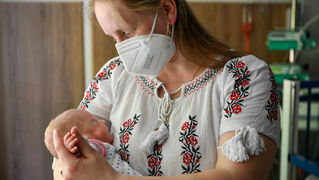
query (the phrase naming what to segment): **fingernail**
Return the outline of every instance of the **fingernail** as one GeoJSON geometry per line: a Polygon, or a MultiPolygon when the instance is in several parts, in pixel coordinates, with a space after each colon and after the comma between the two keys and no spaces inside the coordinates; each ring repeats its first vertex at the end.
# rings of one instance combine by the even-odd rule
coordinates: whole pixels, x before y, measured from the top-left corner
{"type": "Polygon", "coordinates": [[[56,135],[57,131],[54,127],[53,132],[54,135],[55,133],[56,135]]]}

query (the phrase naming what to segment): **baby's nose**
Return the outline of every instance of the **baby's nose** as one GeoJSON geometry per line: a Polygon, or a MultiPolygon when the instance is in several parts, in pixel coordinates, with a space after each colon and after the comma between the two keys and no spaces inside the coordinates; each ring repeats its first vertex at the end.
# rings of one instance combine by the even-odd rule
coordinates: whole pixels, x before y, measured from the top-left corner
{"type": "Polygon", "coordinates": [[[104,120],[98,120],[100,123],[106,125],[106,121],[104,120]]]}

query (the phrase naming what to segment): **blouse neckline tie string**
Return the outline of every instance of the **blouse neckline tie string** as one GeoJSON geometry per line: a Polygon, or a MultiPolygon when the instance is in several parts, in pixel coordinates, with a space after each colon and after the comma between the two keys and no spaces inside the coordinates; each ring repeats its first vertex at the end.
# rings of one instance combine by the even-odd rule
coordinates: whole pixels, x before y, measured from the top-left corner
{"type": "Polygon", "coordinates": [[[161,124],[158,129],[157,129],[153,131],[149,134],[147,136],[142,142],[140,145],[140,149],[146,153],[146,155],[150,155],[153,151],[154,146],[157,144],[163,144],[167,139],[169,135],[169,127],[168,123],[172,110],[172,101],[170,98],[169,94],[165,88],[163,85],[163,87],[165,93],[164,97],[161,100],[158,115],[159,115],[158,120],[161,121],[161,124]]]}

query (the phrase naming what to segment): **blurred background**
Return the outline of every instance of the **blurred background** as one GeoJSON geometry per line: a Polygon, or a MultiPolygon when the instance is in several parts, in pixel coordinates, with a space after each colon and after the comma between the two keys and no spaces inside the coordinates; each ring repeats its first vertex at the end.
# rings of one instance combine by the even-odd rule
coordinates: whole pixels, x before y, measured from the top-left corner
{"type": "MultiPolygon", "coordinates": [[[[105,36],[94,18],[89,15],[88,0],[0,0],[0,131],[0,179],[9,180],[31,180],[52,179],[51,162],[52,158],[46,149],[43,140],[44,131],[50,120],[63,111],[70,108],[76,108],[82,98],[85,88],[93,76],[107,60],[117,55],[113,40],[105,36]]],[[[315,16],[319,14],[319,0],[189,0],[189,4],[202,25],[211,32],[213,36],[237,50],[253,54],[271,65],[280,88],[285,77],[303,80],[319,80],[319,49],[316,44],[319,40],[319,20],[314,20],[308,28],[301,32],[300,28],[315,16]],[[293,38],[289,34],[293,32],[293,38]]],[[[313,103],[313,117],[316,123],[312,123],[311,133],[312,137],[311,151],[314,155],[313,161],[319,163],[316,146],[319,141],[319,124],[318,101],[313,103]]],[[[279,179],[279,156],[276,161],[268,179],[279,179]]],[[[309,178],[310,172],[296,169],[294,178],[301,179],[309,178]]],[[[307,106],[302,104],[298,109],[301,118],[305,116],[307,106]]],[[[301,125],[299,134],[303,135],[305,125],[301,125]]],[[[305,119],[301,122],[305,124],[305,119]]],[[[299,151],[303,151],[302,147],[299,151]]]]}

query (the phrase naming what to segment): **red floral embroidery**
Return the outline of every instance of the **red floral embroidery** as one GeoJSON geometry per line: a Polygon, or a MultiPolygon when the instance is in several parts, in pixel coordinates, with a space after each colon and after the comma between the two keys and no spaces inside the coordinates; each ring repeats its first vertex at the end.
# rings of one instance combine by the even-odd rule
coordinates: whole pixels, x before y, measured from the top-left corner
{"type": "Polygon", "coordinates": [[[110,69],[113,70],[117,65],[118,64],[114,64],[110,66],[110,69]]]}
{"type": "Polygon", "coordinates": [[[158,145],[156,145],[155,148],[157,151],[160,151],[162,147],[162,144],[158,145]]]}
{"type": "Polygon", "coordinates": [[[277,86],[275,80],[275,79],[272,72],[270,68],[269,69],[269,73],[270,77],[269,80],[271,83],[271,87],[269,99],[265,108],[267,111],[267,119],[271,122],[278,120],[279,116],[278,111],[278,97],[277,86]]]}
{"type": "Polygon", "coordinates": [[[237,74],[235,77],[236,79],[241,77],[243,75],[241,74],[237,74]]]}
{"type": "Polygon", "coordinates": [[[127,127],[131,124],[132,120],[130,118],[129,120],[124,122],[123,125],[123,127],[127,127]]]}
{"type": "Polygon", "coordinates": [[[93,89],[97,91],[98,89],[99,91],[99,88],[96,81],[94,83],[90,85],[91,88],[95,88],[93,89]]]}
{"type": "Polygon", "coordinates": [[[125,133],[123,137],[123,143],[126,144],[129,140],[129,134],[127,133],[125,133]]]}
{"type": "Polygon", "coordinates": [[[230,99],[233,101],[239,98],[240,95],[238,91],[236,91],[232,93],[230,99]]]}
{"type": "Polygon", "coordinates": [[[240,105],[236,104],[232,107],[232,111],[236,114],[239,114],[242,110],[240,105]]]}
{"type": "Polygon", "coordinates": [[[197,163],[199,163],[200,159],[197,158],[195,161],[197,163]]]}
{"type": "Polygon", "coordinates": [[[85,95],[83,99],[79,105],[78,108],[80,108],[84,110],[88,108],[88,104],[93,100],[96,98],[97,94],[99,91],[99,87],[98,85],[101,81],[110,79],[111,78],[112,70],[114,70],[115,67],[120,65],[123,63],[119,60],[121,59],[116,59],[112,61],[111,62],[103,68],[101,72],[97,74],[97,75],[90,83],[88,88],[85,93],[85,95]]]}
{"type": "Polygon", "coordinates": [[[147,155],[148,169],[149,176],[162,176],[163,174],[163,172],[161,170],[161,163],[163,158],[162,151],[162,144],[157,144],[154,146],[153,153],[148,156],[147,155]]]}
{"type": "Polygon", "coordinates": [[[183,156],[183,163],[187,165],[185,166],[187,166],[191,163],[192,157],[190,153],[188,152],[186,152],[183,156]]]}
{"type": "Polygon", "coordinates": [[[155,167],[157,163],[157,159],[153,156],[151,156],[148,161],[148,165],[150,168],[154,168],[155,167]]]}
{"type": "Polygon", "coordinates": [[[198,142],[199,141],[195,138],[197,137],[191,136],[188,138],[189,143],[193,146],[196,146],[198,142]]]}
{"type": "Polygon", "coordinates": [[[182,127],[181,129],[184,131],[187,129],[188,129],[189,125],[189,123],[187,122],[185,122],[182,127]]]}
{"type": "Polygon", "coordinates": [[[273,114],[273,118],[274,120],[278,120],[278,114],[276,110],[275,110],[271,113],[273,114]]]}
{"type": "Polygon", "coordinates": [[[249,81],[245,80],[244,79],[241,83],[242,86],[245,86],[249,84],[249,81]]]}
{"type": "Polygon", "coordinates": [[[238,59],[233,59],[235,60],[231,60],[230,64],[225,66],[227,67],[229,72],[233,73],[233,77],[235,81],[234,88],[231,93],[229,100],[227,101],[227,105],[225,109],[224,108],[226,118],[230,118],[233,114],[238,114],[242,112],[243,103],[245,98],[249,95],[249,85],[251,80],[250,79],[250,72],[247,67],[246,64],[238,59]]]}
{"type": "Polygon", "coordinates": [[[106,70],[104,70],[100,72],[97,76],[100,78],[104,77],[106,74],[106,70]]]}
{"type": "Polygon", "coordinates": [[[183,150],[181,154],[183,163],[182,167],[183,171],[182,174],[189,173],[201,172],[200,168],[199,170],[200,164],[200,160],[202,156],[201,152],[199,151],[200,147],[198,143],[198,136],[196,133],[196,128],[198,124],[198,122],[195,118],[197,117],[195,116],[193,117],[189,116],[189,118],[190,122],[185,122],[182,126],[180,134],[179,140],[182,144],[182,148],[183,150]]]}
{"type": "Polygon", "coordinates": [[[244,68],[245,64],[244,62],[239,62],[236,64],[236,68],[244,68]]]}
{"type": "Polygon", "coordinates": [[[128,163],[129,163],[129,159],[130,153],[128,149],[129,148],[129,144],[130,136],[132,133],[132,132],[134,125],[138,123],[139,117],[142,115],[136,115],[135,113],[133,120],[133,121],[130,119],[124,122],[120,128],[119,136],[120,142],[120,148],[118,151],[122,159],[128,163]]]}
{"type": "Polygon", "coordinates": [[[276,93],[272,92],[274,93],[271,93],[270,98],[271,102],[275,102],[277,100],[277,96],[276,93]]]}
{"type": "Polygon", "coordinates": [[[91,101],[91,92],[87,91],[89,92],[86,92],[84,99],[90,99],[91,101]]]}

